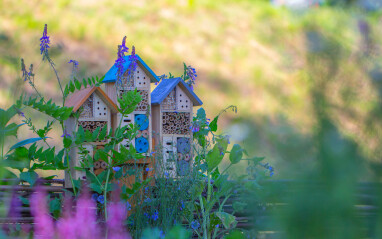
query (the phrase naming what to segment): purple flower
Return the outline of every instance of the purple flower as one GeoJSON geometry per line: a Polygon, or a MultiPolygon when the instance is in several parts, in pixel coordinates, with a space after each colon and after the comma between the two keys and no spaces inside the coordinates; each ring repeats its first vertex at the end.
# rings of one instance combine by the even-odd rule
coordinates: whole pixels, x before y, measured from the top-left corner
{"type": "Polygon", "coordinates": [[[102,195],[100,195],[97,199],[98,202],[102,204],[104,204],[104,196],[102,195]]]}
{"type": "Polygon", "coordinates": [[[188,66],[187,67],[185,63],[184,64],[185,78],[186,82],[191,89],[192,90],[193,90],[193,86],[195,83],[195,79],[196,81],[197,76],[195,68],[191,67],[190,65],[188,66]]]}
{"type": "Polygon", "coordinates": [[[44,59],[44,58],[48,56],[48,48],[50,48],[49,43],[50,45],[50,40],[48,35],[47,34],[47,24],[45,24],[44,31],[43,30],[43,35],[40,39],[40,47],[41,55],[43,55],[43,61],[44,59]]]}
{"type": "Polygon", "coordinates": [[[200,223],[196,220],[195,220],[191,222],[191,228],[195,230],[196,230],[200,227],[200,223]]]}
{"type": "Polygon", "coordinates": [[[73,63],[73,67],[76,68],[77,68],[79,64],[78,61],[74,60],[71,60],[67,63],[73,63]]]}
{"type": "Polygon", "coordinates": [[[68,132],[67,134],[66,128],[63,133],[64,134],[60,136],[63,137],[71,137],[71,136],[68,132]]]}
{"type": "Polygon", "coordinates": [[[144,198],[144,202],[149,203],[151,202],[151,199],[150,198],[146,198],[145,200],[144,198]]]}
{"type": "Polygon", "coordinates": [[[45,192],[43,192],[41,188],[37,188],[36,193],[32,195],[30,200],[31,212],[34,218],[35,225],[34,226],[34,234],[35,238],[54,238],[55,232],[55,226],[48,210],[46,202],[46,196],[45,192]]]}
{"type": "Polygon", "coordinates": [[[99,228],[97,224],[96,211],[95,203],[90,199],[86,191],[80,197],[77,202],[75,218],[74,218],[75,230],[77,237],[75,238],[93,238],[91,239],[99,238],[99,232],[100,234],[99,228]]]}
{"type": "Polygon", "coordinates": [[[23,117],[25,117],[24,113],[22,111],[18,111],[18,114],[23,117]]]}
{"type": "Polygon", "coordinates": [[[151,168],[146,168],[145,171],[147,172],[151,171],[151,168]]]}
{"type": "Polygon", "coordinates": [[[126,209],[121,202],[113,202],[109,204],[108,209],[108,215],[107,226],[109,230],[108,231],[108,236],[107,238],[113,239],[117,239],[130,238],[129,235],[126,230],[124,224],[124,220],[126,219],[127,211],[126,209]]]}
{"type": "Polygon", "coordinates": [[[117,172],[122,168],[120,167],[113,167],[113,169],[116,173],[117,172]]]}
{"type": "Polygon", "coordinates": [[[219,224],[218,224],[214,227],[219,228],[219,224]]]}
{"type": "Polygon", "coordinates": [[[118,45],[118,54],[117,52],[118,57],[116,61],[115,60],[115,65],[117,68],[117,83],[120,84],[122,83],[121,79],[123,75],[125,59],[124,60],[125,55],[128,51],[128,49],[125,44],[126,42],[126,36],[125,36],[122,41],[122,44],[120,45],[118,45]]]}
{"type": "Polygon", "coordinates": [[[199,126],[192,126],[192,132],[195,133],[199,131],[200,130],[199,126]]]}
{"type": "Polygon", "coordinates": [[[91,198],[94,202],[98,202],[97,201],[99,195],[97,193],[93,193],[91,197],[91,198]]]}
{"type": "Polygon", "coordinates": [[[131,209],[131,205],[127,200],[126,205],[127,212],[128,211],[132,210],[131,209]]]}
{"type": "Polygon", "coordinates": [[[160,235],[158,236],[162,239],[165,238],[165,234],[161,229],[160,231],[160,235]]]}
{"type": "Polygon", "coordinates": [[[136,70],[138,58],[136,54],[135,53],[135,46],[132,46],[132,51],[130,56],[129,57],[130,63],[129,68],[129,72],[130,74],[134,72],[136,70]]]}
{"type": "Polygon", "coordinates": [[[151,217],[155,222],[159,217],[158,213],[156,210],[153,215],[151,217]]]}
{"type": "Polygon", "coordinates": [[[180,210],[182,211],[185,207],[183,200],[182,199],[181,204],[180,210]]]}

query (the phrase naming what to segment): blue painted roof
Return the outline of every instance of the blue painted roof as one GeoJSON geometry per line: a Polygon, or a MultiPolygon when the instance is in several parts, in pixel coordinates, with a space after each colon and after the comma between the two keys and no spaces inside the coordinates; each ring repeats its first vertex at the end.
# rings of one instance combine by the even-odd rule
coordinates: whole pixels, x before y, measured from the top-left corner
{"type": "MultiPolygon", "coordinates": [[[[150,77],[150,81],[153,82],[159,82],[159,78],[146,64],[139,56],[140,55],[136,55],[138,60],[137,63],[148,75],[150,77]]],[[[115,82],[117,77],[117,73],[118,69],[117,68],[114,64],[105,75],[104,78],[103,83],[115,82]]],[[[125,62],[123,65],[124,69],[123,72],[127,70],[130,64],[130,55],[124,56],[125,62]]]]}
{"type": "Polygon", "coordinates": [[[203,103],[193,91],[182,79],[182,78],[178,77],[178,78],[163,79],[159,84],[153,91],[151,94],[151,104],[157,105],[162,103],[162,102],[169,94],[175,87],[175,86],[179,84],[180,86],[190,98],[193,103],[194,106],[199,106],[203,104],[203,103]]]}

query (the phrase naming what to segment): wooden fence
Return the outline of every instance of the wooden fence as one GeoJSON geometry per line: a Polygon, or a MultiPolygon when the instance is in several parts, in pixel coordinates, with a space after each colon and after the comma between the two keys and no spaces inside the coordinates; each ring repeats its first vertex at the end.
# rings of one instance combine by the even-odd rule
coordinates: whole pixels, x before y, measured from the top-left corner
{"type": "MultiPolygon", "coordinates": [[[[271,228],[263,223],[270,220],[274,211],[283,210],[288,206],[288,200],[299,190],[305,188],[310,188],[313,190],[320,190],[326,185],[316,182],[307,182],[287,180],[270,180],[262,183],[263,188],[260,196],[252,195],[244,197],[241,195],[236,195],[230,198],[226,203],[224,207],[224,211],[229,213],[233,212],[233,203],[236,201],[246,201],[248,205],[243,211],[234,213],[237,221],[237,228],[247,229],[254,228],[260,231],[270,231],[274,232],[279,230],[279,228],[271,228]]],[[[356,184],[356,196],[357,202],[354,207],[358,216],[371,218],[376,216],[378,212],[378,193],[382,188],[382,184],[378,183],[365,182],[356,184]]],[[[11,186],[11,185],[0,185],[0,196],[2,201],[6,202],[7,197],[11,196],[14,192],[23,197],[29,197],[33,190],[30,186],[22,185],[11,186]]],[[[64,185],[64,180],[45,180],[41,182],[42,186],[53,198],[65,192],[64,185]]],[[[31,216],[30,209],[26,204],[19,208],[22,217],[12,218],[5,217],[0,219],[0,223],[33,223],[33,217],[31,216]]],[[[5,182],[8,180],[1,180],[5,182]]],[[[15,185],[14,180],[13,185],[15,185]]]]}

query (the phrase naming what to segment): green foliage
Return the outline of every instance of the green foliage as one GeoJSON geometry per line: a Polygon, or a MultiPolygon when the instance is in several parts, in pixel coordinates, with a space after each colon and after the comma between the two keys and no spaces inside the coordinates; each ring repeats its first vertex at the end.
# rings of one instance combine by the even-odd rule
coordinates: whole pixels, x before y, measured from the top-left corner
{"type": "Polygon", "coordinates": [[[97,86],[97,87],[101,85],[104,77],[98,78],[98,76],[94,77],[90,77],[87,79],[83,78],[82,82],[76,79],[72,80],[74,81],[69,81],[69,83],[65,86],[64,91],[64,98],[66,98],[70,93],[74,93],[76,90],[80,90],[85,88],[93,86],[97,86]]]}
{"type": "Polygon", "coordinates": [[[40,112],[52,117],[61,122],[62,122],[68,119],[72,113],[72,107],[69,108],[64,106],[59,106],[54,103],[53,104],[51,99],[48,101],[46,103],[44,98],[40,98],[40,100],[37,99],[40,97],[33,97],[31,96],[27,99],[21,97],[17,102],[17,106],[23,104],[32,108],[40,112]]]}
{"type": "Polygon", "coordinates": [[[133,90],[135,91],[130,91],[124,92],[118,100],[119,104],[119,112],[125,115],[132,113],[136,108],[139,103],[142,99],[142,97],[137,91],[137,89],[133,90]]]}

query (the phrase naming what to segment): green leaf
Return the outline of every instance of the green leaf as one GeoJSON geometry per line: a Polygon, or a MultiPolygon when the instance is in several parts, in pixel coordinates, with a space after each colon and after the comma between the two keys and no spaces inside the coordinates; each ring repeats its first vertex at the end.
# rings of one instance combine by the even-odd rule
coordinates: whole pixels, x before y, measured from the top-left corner
{"type": "Polygon", "coordinates": [[[85,141],[90,142],[94,141],[92,139],[92,132],[90,130],[86,130],[85,133],[85,141]]]}
{"type": "Polygon", "coordinates": [[[49,207],[50,213],[52,213],[56,219],[60,214],[61,210],[61,200],[59,198],[55,198],[49,202],[49,207]]]}
{"type": "Polygon", "coordinates": [[[204,109],[203,108],[199,108],[201,109],[198,109],[197,114],[197,118],[202,119],[206,119],[206,114],[204,109]]]}
{"type": "Polygon", "coordinates": [[[81,83],[77,80],[74,81],[75,86],[77,89],[78,90],[82,89],[81,88],[81,83]]]}
{"type": "Polygon", "coordinates": [[[14,149],[18,148],[31,143],[34,143],[41,140],[48,138],[48,137],[41,138],[39,137],[37,138],[31,138],[23,140],[15,144],[11,147],[9,151],[13,150],[14,149]]]}
{"type": "Polygon", "coordinates": [[[98,136],[99,132],[101,129],[102,128],[98,127],[93,131],[92,136],[92,141],[96,141],[98,136]]]}
{"type": "Polygon", "coordinates": [[[13,153],[8,155],[5,161],[5,165],[8,167],[20,170],[21,171],[25,168],[29,168],[30,166],[29,150],[24,147],[19,147],[14,150],[13,153]]]}
{"type": "Polygon", "coordinates": [[[63,143],[65,148],[69,148],[70,147],[72,143],[72,139],[69,137],[64,137],[63,139],[63,143]]]}
{"type": "Polygon", "coordinates": [[[30,203],[29,199],[26,198],[22,196],[19,196],[19,198],[24,205],[29,205],[30,203]]]}
{"type": "Polygon", "coordinates": [[[37,180],[39,176],[38,175],[36,172],[32,171],[27,171],[29,172],[21,172],[19,178],[20,176],[20,180],[28,182],[31,186],[33,186],[37,180]]]}
{"type": "Polygon", "coordinates": [[[211,121],[209,125],[210,129],[212,132],[216,132],[217,130],[217,123],[219,116],[219,115],[217,116],[211,121]]]}
{"type": "Polygon", "coordinates": [[[90,183],[89,187],[94,191],[98,193],[98,194],[102,194],[103,191],[101,187],[98,183],[90,183]]]}
{"type": "Polygon", "coordinates": [[[237,223],[235,216],[232,215],[224,212],[215,212],[215,214],[222,222],[225,228],[228,229],[232,227],[235,227],[237,223]]]}
{"type": "Polygon", "coordinates": [[[100,133],[99,132],[99,137],[98,137],[101,141],[105,139],[107,132],[107,127],[103,127],[100,133]]]}
{"type": "Polygon", "coordinates": [[[235,164],[241,161],[243,155],[243,151],[244,151],[241,147],[240,145],[236,144],[234,144],[233,148],[231,150],[229,158],[232,164],[235,164]]]}

